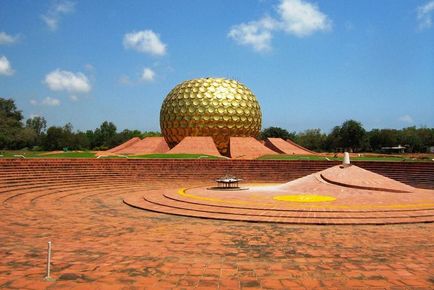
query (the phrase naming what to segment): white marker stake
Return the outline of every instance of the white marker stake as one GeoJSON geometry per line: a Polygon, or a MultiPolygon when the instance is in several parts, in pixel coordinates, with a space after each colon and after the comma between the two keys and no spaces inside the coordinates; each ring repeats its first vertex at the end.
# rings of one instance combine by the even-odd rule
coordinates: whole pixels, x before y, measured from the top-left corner
{"type": "Polygon", "coordinates": [[[350,164],[350,157],[348,152],[344,152],[344,156],[343,163],[344,166],[349,166],[350,164]]]}
{"type": "Polygon", "coordinates": [[[48,242],[48,247],[47,264],[47,271],[46,275],[45,280],[51,280],[50,273],[51,257],[51,241],[48,242]]]}

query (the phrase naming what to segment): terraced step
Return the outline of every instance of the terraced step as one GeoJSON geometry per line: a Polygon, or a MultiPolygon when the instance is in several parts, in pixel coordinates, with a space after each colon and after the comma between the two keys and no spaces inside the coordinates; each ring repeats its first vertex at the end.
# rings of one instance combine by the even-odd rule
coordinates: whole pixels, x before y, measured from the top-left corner
{"type": "Polygon", "coordinates": [[[372,213],[348,213],[332,212],[290,211],[271,211],[267,209],[250,209],[217,207],[212,205],[202,205],[186,204],[182,202],[177,202],[164,196],[161,191],[155,191],[151,192],[147,192],[144,197],[137,195],[128,197],[124,199],[125,203],[133,207],[161,213],[192,217],[227,220],[236,221],[261,222],[300,224],[331,225],[373,225],[417,223],[434,222],[434,214],[433,210],[420,211],[411,213],[405,212],[396,212],[392,215],[383,213],[379,213],[372,215],[372,213]]]}

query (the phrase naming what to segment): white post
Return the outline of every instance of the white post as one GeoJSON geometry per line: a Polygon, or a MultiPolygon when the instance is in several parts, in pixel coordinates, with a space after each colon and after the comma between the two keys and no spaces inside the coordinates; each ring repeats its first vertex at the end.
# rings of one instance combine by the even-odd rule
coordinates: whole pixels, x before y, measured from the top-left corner
{"type": "Polygon", "coordinates": [[[343,166],[349,166],[350,164],[350,157],[348,152],[344,152],[343,166]]]}
{"type": "Polygon", "coordinates": [[[51,258],[51,241],[48,242],[48,247],[47,264],[47,270],[45,279],[47,280],[51,280],[50,274],[51,258]]]}

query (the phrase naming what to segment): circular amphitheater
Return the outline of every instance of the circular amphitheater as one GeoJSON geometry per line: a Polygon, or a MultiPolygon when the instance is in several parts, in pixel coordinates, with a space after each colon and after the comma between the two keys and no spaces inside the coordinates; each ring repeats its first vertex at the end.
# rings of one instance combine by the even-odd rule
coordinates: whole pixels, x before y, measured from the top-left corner
{"type": "Polygon", "coordinates": [[[143,210],[181,216],[238,221],[328,225],[425,223],[434,221],[434,166],[430,163],[408,163],[364,162],[357,163],[353,168],[359,168],[363,178],[358,181],[342,173],[337,162],[306,161],[186,160],[97,160],[85,159],[29,160],[5,159],[0,161],[0,195],[4,210],[10,213],[27,215],[30,219],[37,219],[38,211],[50,214],[55,218],[63,212],[73,212],[80,216],[81,208],[98,208],[98,215],[111,215],[118,207],[130,207],[132,213],[143,210]],[[228,173],[243,178],[249,190],[225,192],[209,189],[215,179],[228,173]]]}

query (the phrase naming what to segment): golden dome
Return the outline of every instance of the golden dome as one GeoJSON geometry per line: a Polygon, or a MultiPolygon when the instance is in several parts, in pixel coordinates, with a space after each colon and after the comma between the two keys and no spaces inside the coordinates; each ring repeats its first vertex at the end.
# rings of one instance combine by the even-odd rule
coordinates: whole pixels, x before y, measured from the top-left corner
{"type": "Polygon", "coordinates": [[[261,128],[261,124],[262,120],[260,106],[254,94],[244,85],[237,81],[221,78],[200,78],[182,82],[170,91],[163,102],[160,113],[160,124],[162,133],[171,148],[180,142],[185,136],[211,136],[220,152],[226,155],[228,151],[229,141],[230,136],[247,137],[257,137],[261,128]]]}

